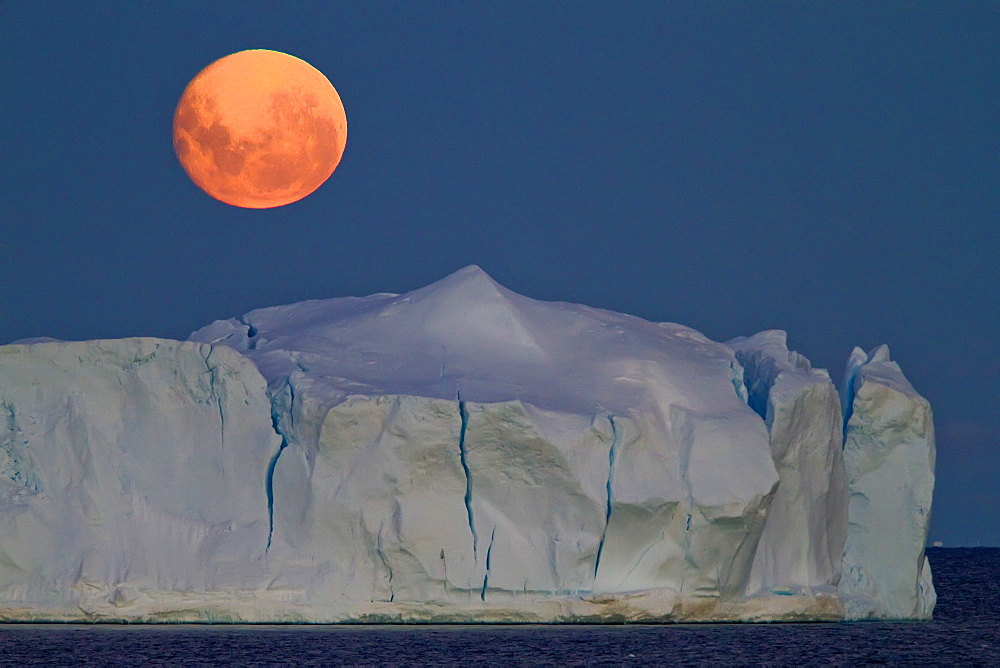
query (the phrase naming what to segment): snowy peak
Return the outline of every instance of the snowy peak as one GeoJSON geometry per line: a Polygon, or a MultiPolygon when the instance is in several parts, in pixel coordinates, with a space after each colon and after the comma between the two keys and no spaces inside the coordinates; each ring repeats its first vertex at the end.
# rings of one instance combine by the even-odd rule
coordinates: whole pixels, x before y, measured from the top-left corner
{"type": "Polygon", "coordinates": [[[405,294],[382,313],[382,317],[393,315],[406,318],[407,323],[419,325],[421,331],[415,332],[403,325],[415,339],[423,338],[443,346],[445,355],[462,357],[480,355],[485,348],[494,355],[508,358],[512,360],[539,361],[546,356],[533,334],[530,319],[523,308],[533,302],[501,286],[479,267],[472,264],[428,286],[405,294]]]}
{"type": "Polygon", "coordinates": [[[486,271],[476,265],[469,265],[425,287],[407,293],[403,296],[413,300],[445,300],[457,302],[475,303],[508,300],[512,297],[516,298],[520,296],[498,284],[486,271]]]}

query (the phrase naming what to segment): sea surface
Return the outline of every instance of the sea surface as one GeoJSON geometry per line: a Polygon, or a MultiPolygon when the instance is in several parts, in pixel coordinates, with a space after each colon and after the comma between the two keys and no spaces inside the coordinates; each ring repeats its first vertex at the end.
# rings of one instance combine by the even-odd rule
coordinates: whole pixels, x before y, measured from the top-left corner
{"type": "Polygon", "coordinates": [[[880,664],[1000,665],[1000,548],[928,548],[938,600],[933,621],[884,623],[603,625],[555,626],[532,625],[362,626],[214,625],[105,625],[24,624],[0,625],[0,664],[208,665],[223,664],[260,665],[314,665],[543,664],[576,665],[606,664],[737,665],[880,664]]]}

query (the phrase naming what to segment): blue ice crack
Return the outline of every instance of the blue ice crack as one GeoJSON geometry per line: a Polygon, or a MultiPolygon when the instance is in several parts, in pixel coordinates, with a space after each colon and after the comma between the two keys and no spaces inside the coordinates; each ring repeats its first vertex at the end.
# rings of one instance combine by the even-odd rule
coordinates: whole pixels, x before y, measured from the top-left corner
{"type": "MultiPolygon", "coordinates": [[[[278,410],[272,397],[272,407],[271,416],[273,429],[281,438],[281,442],[277,451],[270,460],[267,468],[265,481],[269,522],[268,538],[265,553],[269,551],[272,542],[274,526],[274,489],[273,484],[274,474],[279,457],[288,445],[288,440],[281,428],[278,410]]],[[[285,384],[289,394],[288,412],[291,416],[294,399],[294,391],[290,384],[285,384]]]]}
{"type": "Polygon", "coordinates": [[[490,542],[486,554],[486,567],[481,593],[481,601],[485,601],[485,594],[487,590],[491,566],[491,559],[492,549],[495,537],[496,526],[494,525],[491,534],[490,542]]]}
{"type": "Polygon", "coordinates": [[[472,480],[469,467],[467,461],[466,438],[468,422],[468,413],[465,402],[461,398],[460,393],[458,399],[461,424],[460,430],[459,441],[460,460],[466,479],[466,488],[464,498],[467,513],[468,523],[473,540],[473,544],[474,558],[476,558],[478,546],[478,539],[474,523],[472,504],[472,480]]]}
{"type": "Polygon", "coordinates": [[[255,350],[258,342],[256,339],[258,332],[257,328],[248,322],[245,318],[245,316],[237,316],[236,320],[247,328],[247,338],[248,336],[247,346],[249,350],[255,350]]]}
{"type": "Polygon", "coordinates": [[[613,439],[609,451],[609,465],[606,486],[606,511],[605,526],[603,530],[595,559],[594,574],[595,581],[597,576],[612,511],[613,497],[612,487],[614,466],[617,449],[620,444],[620,434],[615,423],[613,415],[609,415],[608,420],[611,427],[613,439]]]}
{"type": "Polygon", "coordinates": [[[842,447],[846,444],[848,428],[848,424],[853,414],[854,406],[854,402],[856,394],[855,381],[862,367],[867,362],[867,358],[864,362],[857,363],[847,370],[843,383],[843,390],[841,393],[843,425],[842,436],[842,447]]]}

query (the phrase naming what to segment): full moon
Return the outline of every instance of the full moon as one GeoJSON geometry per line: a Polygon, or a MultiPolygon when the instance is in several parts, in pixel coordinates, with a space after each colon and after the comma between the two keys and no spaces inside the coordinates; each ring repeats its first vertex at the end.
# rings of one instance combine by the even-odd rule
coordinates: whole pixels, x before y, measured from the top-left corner
{"type": "Polygon", "coordinates": [[[261,209],[286,205],[304,198],[325,182],[339,164],[346,144],[347,124],[344,108],[336,89],[321,72],[295,56],[268,50],[247,50],[223,57],[202,70],[186,87],[174,113],[173,140],[176,156],[191,179],[210,196],[237,207],[261,209]]]}

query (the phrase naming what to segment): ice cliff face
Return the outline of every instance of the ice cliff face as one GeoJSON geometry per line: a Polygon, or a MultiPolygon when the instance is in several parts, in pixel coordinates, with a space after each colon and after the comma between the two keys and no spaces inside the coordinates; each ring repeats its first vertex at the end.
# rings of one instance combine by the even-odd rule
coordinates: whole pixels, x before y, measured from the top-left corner
{"type": "Polygon", "coordinates": [[[913,389],[896,363],[891,361],[888,347],[883,345],[866,354],[856,347],[848,360],[843,389],[845,412],[844,458],[849,488],[848,529],[840,591],[848,619],[929,618],[936,601],[929,564],[923,551],[927,538],[934,481],[935,441],[931,410],[928,402],[913,389]]]}
{"type": "MultiPolygon", "coordinates": [[[[200,329],[186,343],[145,339],[72,343],[48,342],[0,347],[0,480],[0,618],[295,621],[570,621],[840,619],[847,599],[850,617],[927,617],[934,600],[906,606],[930,588],[929,572],[909,584],[882,567],[886,548],[911,553],[916,535],[887,546],[866,546],[855,530],[907,512],[907,497],[858,516],[855,496],[881,499],[871,467],[841,450],[844,428],[838,396],[827,375],[787,348],[781,331],[718,344],[690,329],[571,304],[538,302],[510,292],[473,266],[412,293],[316,301],[259,310],[200,329]],[[840,574],[861,573],[853,590],[840,574]]],[[[867,381],[856,381],[847,440],[864,457],[885,445],[879,432],[864,441],[855,422],[876,423],[883,408],[865,403],[867,381]]],[[[914,466],[895,471],[893,485],[925,480],[914,466]]],[[[871,362],[856,377],[875,378],[871,362]]]]}
{"type": "Polygon", "coordinates": [[[779,474],[780,484],[768,510],[768,520],[755,556],[748,592],[776,592],[829,591],[836,588],[840,576],[842,552],[847,526],[846,505],[847,495],[841,449],[843,425],[837,392],[825,370],[814,370],[806,358],[787,349],[785,332],[766,331],[749,338],[737,339],[729,342],[744,370],[749,404],[764,420],[769,432],[772,456],[779,474]]]}
{"type": "Polygon", "coordinates": [[[17,618],[18,611],[62,611],[69,605],[111,607],[125,603],[132,592],[185,592],[242,587],[258,581],[269,525],[263,474],[280,441],[271,428],[264,381],[250,360],[225,347],[143,338],[117,340],[0,346],[0,538],[0,616],[17,618]]]}

